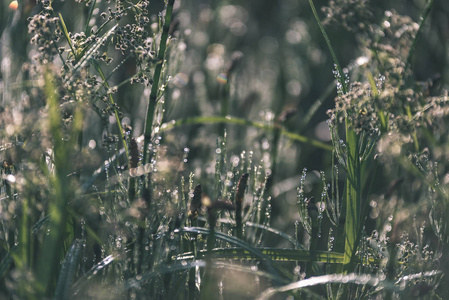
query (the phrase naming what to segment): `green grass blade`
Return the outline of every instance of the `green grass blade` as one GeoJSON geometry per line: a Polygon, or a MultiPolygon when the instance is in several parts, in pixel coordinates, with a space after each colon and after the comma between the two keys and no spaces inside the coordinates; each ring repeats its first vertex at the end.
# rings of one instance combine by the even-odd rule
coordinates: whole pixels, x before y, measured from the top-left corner
{"type": "Polygon", "coordinates": [[[358,244],[358,240],[361,220],[361,185],[362,187],[361,178],[361,166],[359,150],[359,138],[347,120],[346,125],[347,155],[347,168],[346,191],[345,241],[344,264],[343,268],[345,272],[352,272],[352,264],[358,244]]]}
{"type": "Polygon", "coordinates": [[[70,48],[72,53],[74,56],[76,61],[78,61],[78,58],[76,52],[74,48],[71,40],[65,23],[63,18],[61,14],[59,12],[58,17],[59,15],[59,20],[60,26],[62,30],[64,36],[70,48]]]}
{"type": "MultiPolygon", "coordinates": [[[[108,93],[108,97],[111,104],[113,108],[114,114],[118,128],[120,140],[123,146],[126,155],[126,159],[129,159],[129,155],[128,148],[124,135],[124,131],[121,122],[118,111],[116,108],[115,102],[111,93],[108,93]]],[[[96,61],[93,61],[93,65],[102,79],[103,80],[103,84],[107,91],[110,87],[104,74],[102,70],[96,61]]]]}
{"type": "Polygon", "coordinates": [[[82,240],[75,240],[67,254],[65,258],[63,263],[56,288],[54,299],[59,300],[68,299],[70,286],[73,280],[77,266],[79,257],[81,251],[82,245],[82,240]]]}
{"type": "Polygon", "coordinates": [[[164,265],[151,272],[146,273],[137,279],[132,279],[128,281],[125,285],[125,289],[136,288],[140,287],[153,278],[158,277],[165,274],[170,273],[186,270],[190,270],[190,269],[198,267],[205,268],[206,266],[206,262],[202,260],[196,260],[189,263],[177,263],[169,265],[164,265]]]}
{"type": "MultiPolygon", "coordinates": [[[[175,120],[165,123],[161,125],[160,132],[166,131],[177,127],[181,127],[186,125],[207,124],[216,124],[223,123],[254,127],[268,131],[272,131],[279,130],[274,126],[265,124],[248,120],[241,118],[228,116],[224,117],[220,116],[199,116],[190,118],[175,120]]],[[[332,151],[332,146],[328,144],[312,139],[308,137],[281,129],[280,134],[292,140],[307,144],[328,151],[332,151]]]]}
{"type": "MultiPolygon", "coordinates": [[[[313,277],[295,282],[281,287],[276,287],[267,289],[256,299],[261,300],[269,299],[272,296],[278,293],[291,291],[324,284],[337,283],[345,284],[350,283],[363,286],[365,285],[376,286],[378,291],[385,289],[398,292],[403,290],[397,285],[399,281],[395,283],[390,281],[383,280],[383,277],[376,276],[369,274],[360,274],[352,273],[347,275],[337,274],[313,277]]],[[[442,272],[433,271],[428,272],[413,274],[409,276],[404,276],[401,281],[409,281],[437,276],[442,272]]]]}
{"type": "Polygon", "coordinates": [[[262,229],[266,231],[274,234],[280,236],[280,237],[285,239],[292,243],[294,246],[301,250],[305,250],[305,247],[301,244],[294,238],[286,233],[271,227],[251,222],[246,222],[245,225],[249,227],[252,227],[262,229]]]}
{"type": "MultiPolygon", "coordinates": [[[[214,237],[239,247],[247,251],[259,259],[263,260],[266,264],[268,270],[277,276],[277,281],[280,282],[285,281],[281,277],[279,272],[283,272],[277,268],[271,262],[270,258],[263,253],[259,249],[248,244],[234,237],[229,236],[219,232],[214,231],[214,237]]],[[[208,235],[212,232],[208,229],[197,227],[184,227],[181,232],[187,232],[191,233],[208,235]]]]}
{"type": "Polygon", "coordinates": [[[325,40],[335,65],[340,75],[339,81],[340,81],[342,88],[343,95],[344,94],[346,94],[348,90],[347,84],[345,81],[344,74],[340,64],[338,60],[334,50],[331,44],[331,42],[318,15],[312,0],[309,0],[309,3],[312,10],[314,16],[322,34],[325,40]]]}
{"type": "Polygon", "coordinates": [[[67,213],[66,206],[71,196],[67,177],[69,166],[69,157],[68,153],[70,149],[67,149],[63,136],[61,115],[59,109],[59,101],[56,92],[56,88],[53,84],[53,77],[49,68],[45,74],[45,85],[44,89],[49,109],[48,116],[48,125],[50,134],[53,139],[54,167],[54,174],[50,177],[53,187],[53,192],[50,201],[49,206],[50,224],[49,222],[48,234],[45,238],[43,247],[39,257],[37,273],[37,288],[40,293],[48,295],[51,291],[51,286],[56,280],[58,266],[63,247],[63,236],[66,225],[67,213]]]}
{"type": "MultiPolygon", "coordinates": [[[[197,267],[202,268],[206,268],[206,261],[202,260],[195,260],[188,263],[182,262],[178,262],[173,264],[167,265],[163,265],[151,272],[146,273],[137,279],[132,279],[128,281],[125,285],[125,289],[136,288],[140,288],[152,279],[153,279],[165,274],[179,272],[193,269],[197,267]]],[[[243,272],[251,274],[257,276],[266,278],[274,281],[278,278],[270,273],[259,270],[255,270],[252,268],[238,265],[215,261],[211,261],[213,262],[209,262],[211,268],[222,269],[226,269],[238,272],[243,272]]]]}
{"type": "MultiPolygon", "coordinates": [[[[326,251],[313,251],[313,253],[308,250],[274,248],[273,248],[255,248],[268,259],[274,261],[293,261],[314,262],[318,262],[335,264],[339,264],[343,263],[343,253],[330,252],[326,251]]],[[[261,257],[242,248],[220,248],[211,250],[212,258],[217,259],[251,260],[261,259],[261,257]]],[[[172,259],[176,260],[187,260],[195,258],[193,252],[188,252],[177,255],[172,259]]],[[[207,254],[207,250],[202,250],[197,252],[196,258],[204,258],[207,254]]]]}
{"type": "Polygon", "coordinates": [[[93,277],[110,265],[115,259],[112,255],[110,255],[106,257],[101,261],[94,266],[79,279],[72,285],[71,290],[71,295],[77,295],[85,285],[89,283],[89,281],[93,279],[93,277]]]}
{"type": "MultiPolygon", "coordinates": [[[[373,93],[374,98],[378,98],[379,96],[379,92],[373,76],[368,70],[367,75],[367,77],[372,91],[373,93]]],[[[379,109],[378,112],[378,116],[381,123],[381,132],[383,133],[387,131],[388,129],[388,123],[384,111],[379,109]]]]}
{"type": "Polygon", "coordinates": [[[169,33],[170,24],[172,19],[172,13],[175,0],[168,0],[166,8],[165,18],[161,35],[159,49],[157,59],[158,57],[159,62],[156,66],[153,76],[153,81],[150,94],[149,99],[148,107],[146,115],[144,131],[143,164],[146,164],[148,161],[148,148],[152,138],[152,130],[153,122],[157,104],[159,89],[159,83],[161,76],[163,65],[164,65],[165,55],[169,33]]]}
{"type": "Polygon", "coordinates": [[[90,7],[88,15],[86,19],[85,28],[84,32],[87,34],[89,34],[90,30],[89,21],[90,23],[97,1],[95,0],[93,0],[90,5],[90,7]]]}
{"type": "Polygon", "coordinates": [[[12,256],[13,256],[12,253],[14,253],[17,249],[17,245],[16,245],[11,248],[9,252],[7,252],[5,256],[2,259],[0,263],[0,278],[2,278],[5,274],[12,262],[13,261],[12,256]]]}

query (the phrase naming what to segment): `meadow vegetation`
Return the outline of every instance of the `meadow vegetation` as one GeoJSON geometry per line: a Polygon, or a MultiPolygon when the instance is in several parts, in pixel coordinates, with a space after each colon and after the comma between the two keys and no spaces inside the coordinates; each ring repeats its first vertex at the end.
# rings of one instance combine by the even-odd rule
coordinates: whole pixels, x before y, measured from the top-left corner
{"type": "Polygon", "coordinates": [[[432,0],[370,1],[366,0],[282,1],[81,0],[77,1],[41,0],[0,3],[0,170],[0,299],[448,299],[449,241],[449,168],[448,25],[449,2],[432,0]]]}

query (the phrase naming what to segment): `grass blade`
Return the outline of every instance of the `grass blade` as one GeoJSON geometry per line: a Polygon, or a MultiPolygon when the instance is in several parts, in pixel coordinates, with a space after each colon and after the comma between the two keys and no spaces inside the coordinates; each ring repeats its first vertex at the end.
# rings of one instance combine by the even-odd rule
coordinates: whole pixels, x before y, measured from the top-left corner
{"type": "Polygon", "coordinates": [[[101,261],[94,266],[86,273],[72,285],[71,290],[71,294],[73,295],[77,295],[80,291],[93,277],[112,263],[115,259],[112,255],[109,255],[101,261]]]}
{"type": "Polygon", "coordinates": [[[70,286],[73,280],[82,246],[82,240],[75,240],[66,256],[63,263],[56,288],[54,299],[66,299],[68,298],[70,286]]]}
{"type": "MultiPolygon", "coordinates": [[[[274,126],[265,124],[244,119],[236,117],[226,116],[227,117],[217,116],[198,116],[200,117],[195,117],[170,121],[161,125],[160,132],[166,131],[177,127],[181,127],[186,125],[207,124],[216,124],[223,123],[254,127],[268,131],[274,131],[279,129],[274,126]]],[[[311,145],[312,146],[323,149],[323,150],[332,151],[332,146],[328,144],[310,138],[299,134],[288,131],[284,129],[280,129],[280,134],[292,140],[311,145]]]]}
{"type": "Polygon", "coordinates": [[[48,125],[50,133],[53,139],[53,148],[55,173],[50,177],[53,185],[53,194],[49,206],[50,221],[48,230],[49,232],[45,239],[43,249],[40,254],[38,265],[37,288],[40,293],[48,295],[51,291],[51,286],[56,280],[58,264],[60,260],[61,250],[63,247],[63,236],[66,225],[67,213],[66,206],[71,196],[67,176],[69,169],[69,152],[63,139],[62,125],[58,97],[56,93],[56,89],[53,83],[53,76],[48,68],[45,74],[45,92],[49,109],[48,125]]]}
{"type": "Polygon", "coordinates": [[[11,252],[12,253],[16,252],[17,246],[16,244],[2,259],[0,263],[0,278],[2,278],[5,274],[12,262],[13,261],[11,252]]]}
{"type": "MultiPolygon", "coordinates": [[[[271,262],[270,258],[257,248],[250,245],[234,237],[229,236],[219,232],[214,231],[214,237],[216,238],[237,246],[247,251],[259,259],[263,260],[266,264],[267,268],[274,274],[277,276],[277,281],[280,282],[285,281],[281,277],[277,269],[271,262]]],[[[208,229],[197,227],[184,227],[181,232],[187,232],[191,233],[208,235],[211,233],[208,229]]]]}
{"type": "Polygon", "coordinates": [[[145,164],[149,161],[148,154],[148,147],[151,141],[152,137],[152,130],[154,115],[156,109],[158,97],[159,89],[159,83],[161,76],[162,70],[164,63],[165,55],[169,34],[169,30],[172,17],[172,13],[175,0],[169,0],[167,4],[163,29],[160,41],[159,49],[157,59],[158,57],[159,62],[156,66],[153,77],[153,81],[151,90],[149,98],[149,102],[147,111],[146,116],[145,123],[143,155],[143,163],[145,164]]]}
{"type": "MultiPolygon", "coordinates": [[[[268,259],[274,261],[293,261],[318,262],[336,264],[343,263],[343,253],[320,251],[314,251],[293,249],[271,248],[255,248],[268,259]]],[[[211,253],[214,259],[224,259],[247,260],[261,259],[261,257],[247,250],[240,248],[221,248],[217,249],[213,249],[211,253]]],[[[195,257],[193,252],[186,252],[173,257],[174,260],[185,260],[192,259],[195,257]]],[[[204,258],[207,254],[206,250],[197,251],[197,258],[204,258]]]]}

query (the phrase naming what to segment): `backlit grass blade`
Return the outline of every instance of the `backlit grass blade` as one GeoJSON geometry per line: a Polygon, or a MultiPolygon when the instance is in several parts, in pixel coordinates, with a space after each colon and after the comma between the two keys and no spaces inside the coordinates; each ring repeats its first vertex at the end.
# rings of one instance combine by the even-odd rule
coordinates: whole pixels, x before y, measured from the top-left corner
{"type": "MultiPolygon", "coordinates": [[[[343,270],[346,272],[350,272],[352,268],[352,261],[357,249],[358,243],[359,230],[361,230],[360,222],[362,218],[361,213],[361,192],[362,190],[361,175],[362,168],[360,159],[359,138],[353,129],[353,125],[346,119],[345,123],[347,156],[346,165],[347,176],[346,183],[346,209],[344,237],[345,241],[345,256],[343,270]]],[[[346,94],[348,90],[347,82],[345,82],[345,76],[323,25],[319,18],[312,0],[308,0],[315,18],[325,40],[332,57],[337,70],[337,79],[340,83],[342,94],[346,94]]]]}
{"type": "MultiPolygon", "coordinates": [[[[338,264],[343,263],[343,253],[330,252],[324,251],[313,251],[313,253],[308,250],[274,248],[273,248],[255,248],[268,259],[274,261],[292,261],[315,262],[338,264]]],[[[261,259],[261,257],[242,248],[221,248],[219,249],[213,249],[211,253],[214,259],[224,259],[247,260],[261,259]]],[[[193,252],[188,252],[177,255],[172,259],[181,260],[186,260],[195,258],[193,252]]],[[[202,250],[197,252],[197,258],[202,258],[207,255],[207,251],[202,250]]]]}
{"type": "MultiPolygon", "coordinates": [[[[402,290],[397,284],[399,281],[395,283],[384,280],[384,278],[380,276],[376,276],[369,274],[361,274],[351,273],[346,275],[338,274],[328,275],[313,277],[295,282],[281,287],[270,288],[264,291],[257,299],[260,300],[270,299],[274,295],[278,293],[286,292],[305,288],[320,285],[334,283],[340,283],[345,284],[352,283],[358,285],[368,285],[377,287],[377,290],[386,289],[398,292],[402,290]]],[[[430,272],[420,273],[404,276],[401,281],[410,281],[412,280],[438,276],[441,272],[431,271],[430,272]]]]}
{"type": "MultiPolygon", "coordinates": [[[[214,231],[214,237],[239,247],[247,251],[259,259],[263,260],[265,262],[268,269],[269,270],[278,277],[278,281],[283,281],[280,275],[279,270],[271,262],[270,258],[267,256],[257,248],[250,245],[238,239],[224,234],[219,232],[214,231]]],[[[181,232],[187,232],[191,233],[208,235],[211,233],[208,229],[197,227],[184,227],[181,232]]]]}
{"type": "MultiPolygon", "coordinates": [[[[248,126],[261,129],[272,132],[272,131],[279,130],[274,126],[252,121],[246,119],[235,117],[228,116],[224,117],[220,116],[201,116],[189,118],[174,120],[168,122],[161,125],[160,132],[166,131],[177,127],[181,127],[186,125],[207,124],[218,124],[222,123],[233,124],[237,125],[248,126]]],[[[296,141],[329,151],[332,151],[332,146],[328,144],[310,138],[296,133],[291,132],[285,129],[281,129],[280,134],[288,138],[293,141],[296,141]]]]}
{"type": "Polygon", "coordinates": [[[106,257],[101,261],[95,265],[79,279],[72,285],[71,290],[71,294],[73,295],[77,295],[81,289],[93,279],[93,277],[110,265],[115,259],[112,255],[110,255],[106,257]]]}
{"type": "Polygon", "coordinates": [[[157,56],[157,58],[159,61],[154,71],[153,77],[153,81],[149,98],[149,101],[146,115],[144,133],[143,162],[145,165],[148,161],[148,147],[153,137],[152,135],[153,127],[154,116],[156,109],[159,91],[160,89],[159,83],[161,78],[162,70],[164,63],[167,46],[167,44],[169,37],[169,31],[170,25],[172,18],[172,13],[175,0],[168,0],[167,3],[163,28],[160,40],[159,50],[157,56]]]}
{"type": "Polygon", "coordinates": [[[345,237],[345,255],[343,268],[345,272],[350,272],[353,266],[352,264],[357,248],[359,240],[358,241],[361,219],[361,197],[362,193],[361,186],[361,164],[359,152],[359,138],[351,127],[352,124],[348,124],[348,120],[346,124],[347,160],[346,196],[345,237]]]}

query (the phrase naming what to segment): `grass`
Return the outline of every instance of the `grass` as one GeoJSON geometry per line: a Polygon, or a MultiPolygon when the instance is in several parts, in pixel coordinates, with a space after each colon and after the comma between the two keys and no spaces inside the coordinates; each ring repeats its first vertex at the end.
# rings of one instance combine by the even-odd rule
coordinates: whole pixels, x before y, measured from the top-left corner
{"type": "Polygon", "coordinates": [[[447,299],[448,204],[447,126],[448,114],[446,43],[443,38],[447,4],[428,1],[411,6],[405,1],[381,1],[378,9],[366,1],[331,0],[320,12],[313,2],[287,1],[281,6],[272,1],[249,1],[239,5],[229,2],[200,3],[173,0],[156,2],[132,1],[69,3],[54,0],[8,7],[9,3],[1,3],[0,138],[1,171],[0,196],[0,299],[286,299],[447,299]]]}

